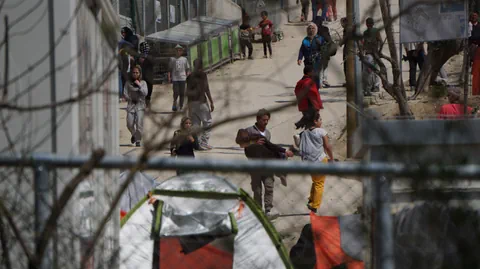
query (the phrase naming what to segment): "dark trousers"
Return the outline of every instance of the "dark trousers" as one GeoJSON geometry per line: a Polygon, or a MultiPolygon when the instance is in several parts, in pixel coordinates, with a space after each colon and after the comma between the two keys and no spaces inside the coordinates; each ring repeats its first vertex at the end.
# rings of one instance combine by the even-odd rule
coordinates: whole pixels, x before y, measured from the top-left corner
{"type": "Polygon", "coordinates": [[[248,57],[251,57],[253,52],[253,47],[251,41],[246,39],[240,39],[240,46],[242,55],[247,55],[246,52],[246,48],[248,48],[248,57]]]}
{"type": "Polygon", "coordinates": [[[299,121],[295,123],[296,129],[305,128],[307,124],[313,122],[313,120],[314,116],[317,111],[312,107],[308,107],[310,108],[306,111],[302,111],[302,117],[299,121]]]}
{"type": "MultiPolygon", "coordinates": [[[[312,8],[312,22],[315,22],[316,21],[318,9],[317,8],[317,0],[311,0],[312,8]]],[[[323,1],[321,0],[320,0],[318,1],[323,1]]]]}
{"type": "Polygon", "coordinates": [[[148,90],[148,92],[146,98],[146,103],[147,107],[150,107],[150,103],[153,90],[153,84],[150,82],[146,81],[147,86],[148,90]]]}
{"type": "Polygon", "coordinates": [[[271,57],[272,54],[272,48],[271,43],[272,39],[271,36],[266,35],[262,35],[262,40],[264,52],[264,55],[267,56],[267,46],[271,57]]]}
{"type": "Polygon", "coordinates": [[[302,0],[301,3],[302,9],[301,7],[301,12],[303,16],[305,21],[308,21],[309,4],[309,1],[302,0]]]}
{"type": "Polygon", "coordinates": [[[414,50],[411,50],[407,52],[407,56],[409,63],[409,79],[410,87],[416,87],[416,82],[417,64],[420,70],[423,68],[424,58],[424,54],[423,52],[419,52],[417,56],[414,56],[414,50]]]}
{"type": "Polygon", "coordinates": [[[263,199],[265,212],[269,212],[273,207],[273,200],[274,180],[273,175],[267,175],[251,174],[251,184],[252,190],[254,194],[254,199],[262,209],[262,201],[263,199]],[[264,189],[264,195],[262,198],[262,184],[264,189]]]}
{"type": "Polygon", "coordinates": [[[176,104],[178,98],[180,99],[179,102],[179,107],[182,108],[184,103],[185,90],[186,82],[184,81],[173,81],[173,93],[174,103],[176,104]]]}

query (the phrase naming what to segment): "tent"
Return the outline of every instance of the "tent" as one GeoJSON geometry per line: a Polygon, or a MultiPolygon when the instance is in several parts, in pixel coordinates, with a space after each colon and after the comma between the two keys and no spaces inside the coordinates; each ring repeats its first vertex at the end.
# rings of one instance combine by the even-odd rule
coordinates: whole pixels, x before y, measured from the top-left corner
{"type": "Polygon", "coordinates": [[[273,226],[248,194],[230,183],[225,178],[204,174],[186,174],[169,179],[163,182],[151,191],[153,200],[145,197],[121,220],[122,227],[120,233],[120,262],[121,268],[186,268],[209,269],[218,268],[253,269],[257,268],[270,269],[293,268],[289,260],[287,252],[273,226]]]}
{"type": "MultiPolygon", "coordinates": [[[[143,199],[147,194],[151,190],[158,184],[155,179],[141,172],[136,172],[133,181],[129,184],[127,189],[123,195],[120,201],[120,209],[121,217],[123,217],[143,199]]],[[[130,171],[123,171],[119,176],[119,183],[120,185],[124,183],[128,177],[130,171]]]]}

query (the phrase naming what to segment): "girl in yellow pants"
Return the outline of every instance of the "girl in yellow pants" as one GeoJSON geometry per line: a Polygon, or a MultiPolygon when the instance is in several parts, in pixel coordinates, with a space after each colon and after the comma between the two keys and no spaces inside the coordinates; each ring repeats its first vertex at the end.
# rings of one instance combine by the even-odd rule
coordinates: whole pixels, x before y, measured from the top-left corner
{"type": "MultiPolygon", "coordinates": [[[[301,156],[303,161],[308,161],[322,163],[327,163],[334,160],[331,146],[328,140],[326,129],[321,128],[322,124],[322,120],[319,113],[317,112],[306,126],[305,130],[300,135],[300,143],[299,147],[301,156]]],[[[316,213],[321,203],[323,194],[326,175],[312,175],[312,184],[310,194],[307,205],[308,209],[316,213]]]]}

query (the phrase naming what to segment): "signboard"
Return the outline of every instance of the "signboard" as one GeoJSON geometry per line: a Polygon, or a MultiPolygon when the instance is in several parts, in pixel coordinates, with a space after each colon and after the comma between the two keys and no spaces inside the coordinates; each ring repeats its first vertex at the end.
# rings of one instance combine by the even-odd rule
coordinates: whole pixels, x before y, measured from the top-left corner
{"type": "Polygon", "coordinates": [[[419,2],[418,0],[400,0],[400,11],[406,10],[410,7],[414,7],[409,12],[400,16],[400,43],[447,40],[467,38],[468,24],[467,1],[458,2],[446,1],[439,1],[433,4],[415,4],[419,2]]]}

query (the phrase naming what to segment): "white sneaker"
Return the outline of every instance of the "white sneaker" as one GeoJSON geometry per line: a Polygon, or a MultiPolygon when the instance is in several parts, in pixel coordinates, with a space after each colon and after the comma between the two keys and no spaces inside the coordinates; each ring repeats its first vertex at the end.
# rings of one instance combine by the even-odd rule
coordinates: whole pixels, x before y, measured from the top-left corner
{"type": "Polygon", "coordinates": [[[279,213],[275,208],[274,208],[270,209],[271,210],[265,212],[265,215],[271,220],[278,218],[280,214],[279,213]]]}
{"type": "Polygon", "coordinates": [[[296,134],[298,135],[293,135],[294,145],[296,148],[299,148],[300,144],[300,135],[296,134]]]}

